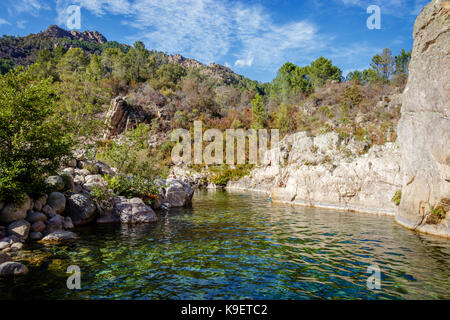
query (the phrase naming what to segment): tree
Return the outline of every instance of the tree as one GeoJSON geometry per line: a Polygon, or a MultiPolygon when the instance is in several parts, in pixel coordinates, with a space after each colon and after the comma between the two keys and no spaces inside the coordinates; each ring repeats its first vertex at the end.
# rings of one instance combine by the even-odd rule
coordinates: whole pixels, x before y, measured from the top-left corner
{"type": "Polygon", "coordinates": [[[132,49],[127,53],[126,58],[126,62],[128,66],[128,79],[129,81],[133,80],[141,82],[146,81],[149,77],[149,54],[148,50],[146,50],[145,46],[141,41],[137,41],[134,45],[132,49]]]}
{"type": "Polygon", "coordinates": [[[379,81],[381,81],[381,79],[375,70],[371,69],[367,69],[363,71],[363,82],[368,83],[375,83],[379,81]]]}
{"type": "Polygon", "coordinates": [[[158,90],[166,88],[167,89],[171,89],[175,90],[178,86],[178,84],[182,77],[186,75],[186,70],[178,64],[170,63],[161,65],[156,72],[156,79],[153,79],[152,84],[154,88],[158,90]]]}
{"type": "Polygon", "coordinates": [[[86,68],[89,63],[89,60],[84,53],[82,49],[78,48],[72,48],[67,51],[64,55],[59,62],[57,66],[58,71],[62,79],[70,79],[74,77],[74,76],[78,76],[85,72],[86,68]]]}
{"type": "Polygon", "coordinates": [[[293,125],[292,121],[291,112],[292,107],[288,104],[282,103],[279,108],[276,117],[276,127],[279,129],[282,134],[287,133],[293,129],[293,125]]]}
{"type": "Polygon", "coordinates": [[[354,81],[358,83],[362,83],[363,81],[363,73],[358,70],[354,70],[356,71],[351,72],[346,76],[346,80],[349,81],[354,81]]]}
{"type": "Polygon", "coordinates": [[[59,167],[64,157],[70,154],[71,139],[69,134],[64,130],[63,121],[56,112],[57,101],[58,97],[56,91],[52,89],[51,79],[34,81],[31,72],[18,69],[0,77],[0,198],[9,201],[15,201],[20,200],[23,193],[35,194],[41,189],[45,174],[54,173],[59,167]]]}
{"type": "Polygon", "coordinates": [[[394,58],[395,69],[394,73],[396,82],[404,83],[406,80],[408,76],[408,67],[410,62],[411,56],[411,51],[407,52],[403,49],[402,49],[399,55],[394,58]]]}
{"type": "Polygon", "coordinates": [[[125,54],[118,48],[108,48],[102,52],[102,64],[106,70],[106,76],[110,78],[121,79],[125,79],[127,71],[127,66],[125,60],[125,54]]]}
{"type": "Polygon", "coordinates": [[[0,59],[0,74],[4,74],[8,72],[9,70],[13,68],[13,64],[10,60],[6,59],[0,59]]]}
{"type": "Polygon", "coordinates": [[[333,65],[331,60],[329,60],[323,57],[321,57],[314,61],[306,68],[307,76],[311,82],[314,88],[318,88],[324,86],[327,81],[332,80],[341,81],[342,71],[338,67],[333,65]]]}
{"type": "Polygon", "coordinates": [[[252,109],[252,128],[255,129],[260,129],[264,128],[265,125],[267,120],[267,113],[264,107],[263,100],[262,102],[262,98],[258,93],[251,102],[252,109]]]}
{"type": "Polygon", "coordinates": [[[301,68],[287,61],[278,71],[277,76],[273,81],[273,85],[271,89],[271,96],[281,98],[286,101],[291,95],[296,94],[301,94],[306,92],[310,87],[310,83],[306,75],[307,71],[306,68],[301,68]]]}
{"type": "Polygon", "coordinates": [[[389,81],[393,73],[394,69],[394,59],[392,55],[392,51],[390,50],[391,49],[385,48],[380,56],[379,54],[378,54],[373,57],[372,60],[371,66],[373,70],[377,73],[378,77],[385,82],[389,81]]]}
{"type": "Polygon", "coordinates": [[[101,59],[101,57],[95,54],[91,56],[91,57],[89,65],[87,67],[86,72],[89,79],[93,81],[97,81],[103,79],[103,78],[106,74],[106,69],[103,65],[101,59]]]}

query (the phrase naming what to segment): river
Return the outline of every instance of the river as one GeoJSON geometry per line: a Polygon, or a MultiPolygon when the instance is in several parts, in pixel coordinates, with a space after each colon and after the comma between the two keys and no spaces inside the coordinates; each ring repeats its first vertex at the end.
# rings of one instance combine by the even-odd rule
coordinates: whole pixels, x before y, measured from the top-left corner
{"type": "Polygon", "coordinates": [[[416,233],[398,226],[391,217],[317,209],[270,203],[264,194],[217,191],[196,191],[192,209],[178,209],[160,214],[160,221],[151,225],[130,226],[112,225],[95,225],[76,229],[81,238],[75,242],[53,246],[34,245],[24,252],[23,260],[31,271],[24,278],[0,281],[0,299],[261,299],[450,299],[450,241],[416,233]],[[78,265],[81,271],[81,290],[69,290],[66,285],[67,269],[71,265],[78,265]],[[381,271],[380,289],[368,289],[369,266],[381,271]]]}

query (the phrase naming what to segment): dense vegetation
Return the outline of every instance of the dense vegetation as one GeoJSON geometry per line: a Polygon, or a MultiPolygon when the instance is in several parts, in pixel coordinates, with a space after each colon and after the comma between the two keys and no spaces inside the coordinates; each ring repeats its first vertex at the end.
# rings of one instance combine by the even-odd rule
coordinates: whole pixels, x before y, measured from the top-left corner
{"type": "MultiPolygon", "coordinates": [[[[207,66],[189,60],[180,62],[163,53],[147,50],[142,42],[137,42],[131,47],[112,42],[102,44],[63,38],[59,39],[43,38],[34,35],[22,38],[6,36],[0,38],[0,72],[5,75],[1,76],[0,127],[0,196],[8,198],[19,191],[33,192],[44,176],[56,170],[65,156],[69,155],[69,136],[80,146],[97,150],[96,158],[140,179],[149,179],[158,175],[165,176],[169,173],[171,143],[168,138],[171,129],[180,127],[192,129],[193,120],[203,120],[203,129],[214,128],[224,130],[230,128],[278,128],[283,135],[297,131],[305,131],[313,135],[335,130],[343,140],[358,139],[369,146],[395,140],[395,126],[400,114],[400,106],[389,110],[379,104],[388,94],[401,91],[406,81],[410,54],[402,50],[397,57],[388,49],[374,56],[369,70],[351,72],[344,78],[340,69],[323,56],[306,66],[300,67],[288,62],[280,68],[276,77],[271,83],[259,83],[233,73],[230,69],[214,64],[207,66]],[[116,139],[102,139],[105,112],[111,98],[118,95],[127,96],[127,103],[145,110],[156,105],[164,110],[164,115],[153,119],[116,139]],[[151,136],[157,136],[156,142],[151,142],[151,136]],[[19,64],[27,67],[14,69],[19,64]]],[[[215,183],[222,184],[247,172],[248,168],[231,169],[219,167],[213,170],[215,183]]]]}

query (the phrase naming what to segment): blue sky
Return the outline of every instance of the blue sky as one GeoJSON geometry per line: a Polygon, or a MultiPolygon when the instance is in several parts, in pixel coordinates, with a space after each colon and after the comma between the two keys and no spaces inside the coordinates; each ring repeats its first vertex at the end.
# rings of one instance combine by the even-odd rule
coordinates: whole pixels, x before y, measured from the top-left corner
{"type": "Polygon", "coordinates": [[[19,36],[44,31],[51,23],[66,28],[66,8],[71,5],[81,5],[81,30],[98,30],[109,40],[132,44],[137,40],[142,40],[148,49],[156,49],[170,54],[179,53],[207,64],[213,62],[229,66],[236,72],[260,81],[271,81],[282,64],[287,61],[303,66],[322,56],[330,59],[346,73],[352,70],[367,68],[373,55],[388,47],[396,54],[403,48],[411,50],[413,24],[419,12],[430,0],[228,0],[2,0],[0,4],[0,33],[19,36]],[[369,16],[366,9],[371,5],[378,5],[381,9],[381,30],[369,30],[365,24],[369,16]]]}

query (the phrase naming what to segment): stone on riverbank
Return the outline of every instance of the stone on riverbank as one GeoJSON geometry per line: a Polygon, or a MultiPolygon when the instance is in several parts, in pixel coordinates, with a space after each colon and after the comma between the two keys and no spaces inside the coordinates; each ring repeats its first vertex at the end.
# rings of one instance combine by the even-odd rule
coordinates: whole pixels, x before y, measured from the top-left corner
{"type": "Polygon", "coordinates": [[[168,208],[178,207],[182,207],[190,205],[193,197],[194,191],[189,184],[179,180],[173,179],[166,179],[167,188],[165,198],[165,203],[168,208]]]}
{"type": "Polygon", "coordinates": [[[28,221],[24,220],[19,220],[12,223],[8,226],[8,235],[14,237],[16,237],[24,241],[28,239],[28,237],[30,229],[30,224],[28,221]]]}
{"type": "Polygon", "coordinates": [[[125,224],[130,224],[149,223],[157,221],[157,217],[155,213],[150,206],[146,205],[140,198],[127,199],[124,197],[118,197],[114,199],[114,206],[112,214],[113,218],[111,221],[115,220],[125,224]]]}
{"type": "Polygon", "coordinates": [[[56,231],[49,234],[40,240],[42,242],[58,242],[63,241],[74,240],[78,238],[78,237],[75,233],[68,231],[64,231],[60,230],[62,231],[56,231]]]}
{"type": "Polygon", "coordinates": [[[9,254],[2,252],[0,252],[0,265],[6,262],[12,261],[11,260],[11,256],[10,258],[9,254]]]}
{"type": "Polygon", "coordinates": [[[91,222],[95,219],[96,207],[94,203],[86,196],[82,194],[73,194],[68,197],[67,202],[66,214],[71,218],[72,223],[76,226],[83,225],[87,224],[91,222]]]}
{"type": "Polygon", "coordinates": [[[17,262],[13,262],[9,261],[11,262],[7,262],[0,264],[0,277],[8,277],[23,276],[27,274],[28,272],[28,268],[22,264],[17,262]]]}
{"type": "Polygon", "coordinates": [[[56,214],[61,214],[65,209],[66,203],[66,199],[64,195],[64,194],[57,192],[52,192],[49,196],[48,201],[48,205],[49,205],[54,209],[56,214]]]}
{"type": "Polygon", "coordinates": [[[6,205],[2,210],[0,213],[0,222],[3,223],[8,224],[13,222],[19,220],[25,219],[27,215],[27,211],[30,209],[32,202],[30,198],[26,195],[24,195],[24,197],[21,203],[15,204],[11,203],[6,205]]]}

